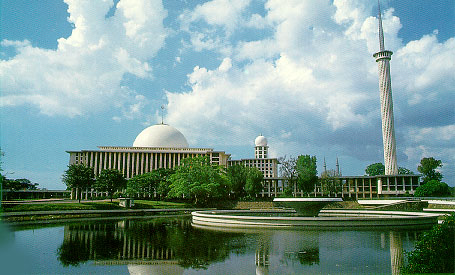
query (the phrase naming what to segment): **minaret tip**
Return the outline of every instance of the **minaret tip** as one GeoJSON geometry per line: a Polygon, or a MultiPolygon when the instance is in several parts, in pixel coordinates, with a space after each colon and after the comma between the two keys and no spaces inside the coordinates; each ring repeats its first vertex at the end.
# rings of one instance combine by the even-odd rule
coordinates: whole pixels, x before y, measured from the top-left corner
{"type": "Polygon", "coordinates": [[[378,0],[378,10],[379,32],[379,37],[380,51],[384,51],[385,49],[384,43],[384,39],[382,23],[382,19],[380,5],[380,1],[378,0]]]}

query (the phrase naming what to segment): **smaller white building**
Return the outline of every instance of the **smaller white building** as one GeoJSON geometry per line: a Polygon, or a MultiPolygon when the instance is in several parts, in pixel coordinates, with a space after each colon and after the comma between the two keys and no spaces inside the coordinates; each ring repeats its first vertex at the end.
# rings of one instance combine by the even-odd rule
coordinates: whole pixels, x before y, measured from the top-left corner
{"type": "Polygon", "coordinates": [[[255,167],[259,169],[263,174],[265,179],[270,178],[274,178],[278,177],[278,158],[268,158],[268,144],[267,140],[263,135],[259,135],[255,140],[255,158],[251,159],[232,160],[228,160],[228,166],[238,165],[242,165],[248,167],[255,167]]]}

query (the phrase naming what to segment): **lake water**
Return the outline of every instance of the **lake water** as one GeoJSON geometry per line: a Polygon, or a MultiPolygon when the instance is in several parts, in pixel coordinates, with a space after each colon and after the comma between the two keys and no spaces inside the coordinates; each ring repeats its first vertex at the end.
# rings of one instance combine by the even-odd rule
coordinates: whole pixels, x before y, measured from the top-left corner
{"type": "Polygon", "coordinates": [[[417,236],[422,232],[415,231],[371,230],[366,231],[282,230],[246,231],[218,231],[202,229],[192,227],[190,217],[173,217],[130,219],[91,220],[52,225],[40,225],[24,227],[0,228],[0,257],[2,274],[205,274],[363,274],[367,273],[388,274],[399,272],[404,260],[403,250],[412,250],[417,236]]]}

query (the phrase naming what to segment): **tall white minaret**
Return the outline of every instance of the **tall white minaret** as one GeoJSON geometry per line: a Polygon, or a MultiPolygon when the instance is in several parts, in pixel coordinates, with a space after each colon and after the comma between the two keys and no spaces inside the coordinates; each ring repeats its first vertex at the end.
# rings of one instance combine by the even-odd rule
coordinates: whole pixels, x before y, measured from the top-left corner
{"type": "Polygon", "coordinates": [[[379,84],[381,107],[382,129],[384,152],[385,175],[398,175],[398,170],[396,154],[396,144],[394,126],[393,106],[390,69],[390,61],[392,52],[384,49],[384,38],[383,34],[381,12],[378,0],[379,37],[380,51],[374,54],[373,56],[378,64],[379,76],[379,84]]]}
{"type": "Polygon", "coordinates": [[[326,160],[324,156],[324,161],[323,165],[324,173],[328,172],[327,171],[326,160]]]}
{"type": "Polygon", "coordinates": [[[255,140],[255,158],[258,159],[264,159],[268,158],[268,149],[267,140],[261,133],[255,140]]]}
{"type": "Polygon", "coordinates": [[[336,161],[336,176],[341,176],[340,172],[340,168],[338,158],[337,156],[336,161]]]}

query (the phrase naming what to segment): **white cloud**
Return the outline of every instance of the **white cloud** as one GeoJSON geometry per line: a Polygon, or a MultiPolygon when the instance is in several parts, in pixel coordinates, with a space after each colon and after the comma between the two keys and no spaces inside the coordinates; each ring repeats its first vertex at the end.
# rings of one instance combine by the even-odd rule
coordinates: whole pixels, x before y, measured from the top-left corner
{"type": "Polygon", "coordinates": [[[250,4],[251,0],[212,0],[197,6],[194,10],[187,10],[180,15],[181,30],[189,33],[192,47],[197,51],[207,50],[220,52],[224,55],[228,55],[232,52],[230,39],[231,35],[237,30],[249,25],[256,25],[261,24],[258,15],[251,18],[246,18],[242,15],[250,4]]]}
{"type": "MultiPolygon", "coordinates": [[[[330,1],[280,1],[270,0],[265,5],[266,12],[264,16],[255,15],[256,25],[272,35],[255,40],[239,40],[234,43],[227,42],[229,34],[216,33],[217,43],[215,49],[228,45],[234,49],[228,59],[224,58],[219,68],[211,70],[203,67],[195,67],[193,72],[188,75],[190,90],[184,93],[168,92],[168,121],[188,134],[192,144],[247,145],[260,131],[275,141],[273,152],[283,155],[336,150],[338,155],[349,155],[363,161],[382,156],[377,65],[371,55],[379,49],[377,19],[370,15],[374,3],[360,0],[335,0],[332,5],[330,1]]],[[[433,107],[431,113],[426,112],[424,102],[440,103],[453,97],[454,39],[438,42],[435,33],[404,45],[398,33],[401,27],[400,19],[394,15],[393,7],[383,13],[386,48],[394,51],[391,65],[395,112],[399,141],[400,166],[414,167],[425,153],[443,153],[443,148],[454,148],[444,139],[431,139],[427,145],[412,139],[416,126],[407,117],[420,113],[439,120],[441,125],[448,128],[440,133],[440,137],[446,137],[452,129],[451,123],[440,118],[447,112],[453,111],[453,103],[445,103],[445,109],[433,107]]],[[[206,20],[208,30],[220,23],[206,20]]]]}
{"type": "Polygon", "coordinates": [[[242,14],[248,6],[250,4],[250,0],[213,0],[197,6],[193,11],[185,13],[186,17],[182,17],[184,25],[188,25],[203,19],[206,22],[211,25],[219,26],[225,29],[228,34],[231,34],[236,28],[240,27],[239,25],[242,21],[242,14]]]}
{"type": "Polygon", "coordinates": [[[407,97],[411,105],[424,104],[441,100],[446,100],[451,99],[453,101],[455,96],[453,92],[455,85],[455,79],[453,71],[455,70],[455,38],[451,38],[442,43],[438,42],[436,37],[433,33],[432,35],[426,35],[419,40],[409,42],[407,45],[397,50],[395,59],[400,72],[412,71],[414,74],[397,74],[398,86],[407,92],[407,97]]]}
{"type": "Polygon", "coordinates": [[[72,117],[92,113],[114,106],[130,105],[121,108],[130,109],[129,114],[138,113],[136,109],[141,105],[133,91],[120,87],[123,76],[127,73],[140,77],[150,77],[152,69],[146,61],[153,57],[163,45],[167,33],[162,23],[166,14],[159,0],[122,0],[118,2],[114,16],[106,18],[109,9],[114,5],[113,1],[86,1],[65,0],[68,5],[69,20],[74,26],[70,37],[58,39],[58,46],[56,50],[52,50],[34,47],[27,41],[3,41],[2,46],[14,47],[17,53],[13,58],[0,61],[0,71],[2,95],[2,105],[16,106],[26,104],[37,106],[42,113],[49,115],[62,115],[72,117]]]}
{"type": "Polygon", "coordinates": [[[455,138],[455,124],[437,127],[426,127],[420,128],[414,127],[410,127],[409,132],[409,139],[404,150],[404,152],[412,164],[416,167],[423,157],[433,157],[442,160],[443,167],[440,170],[446,179],[452,180],[455,176],[455,147],[453,146],[455,138]]]}

